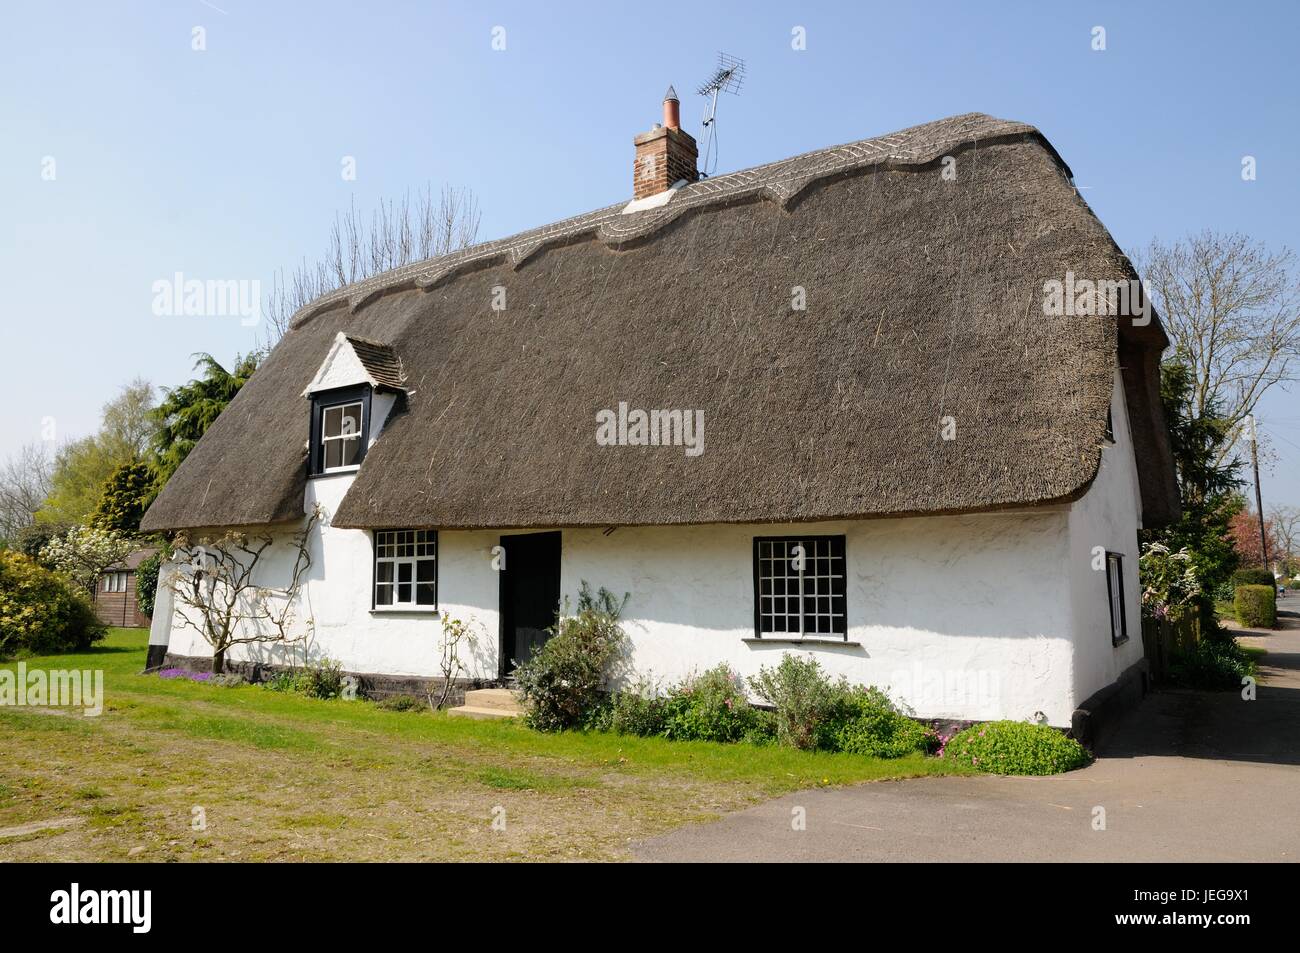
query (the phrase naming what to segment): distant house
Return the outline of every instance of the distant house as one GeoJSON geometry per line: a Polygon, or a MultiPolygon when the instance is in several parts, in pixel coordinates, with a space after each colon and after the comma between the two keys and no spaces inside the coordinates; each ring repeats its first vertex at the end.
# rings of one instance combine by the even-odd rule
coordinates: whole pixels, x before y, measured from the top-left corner
{"type": "MultiPolygon", "coordinates": [[[[481,682],[504,679],[545,640],[556,611],[587,582],[631,595],[623,617],[635,672],[671,682],[724,661],[746,676],[794,651],[818,659],[831,674],[887,688],[925,718],[1035,718],[1066,727],[1082,709],[1145,683],[1139,605],[1137,529],[1176,518],[1179,500],[1157,385],[1166,338],[1157,317],[1137,307],[1095,308],[1088,289],[1134,286],[1134,269],[1072,184],[1070,169],[1035,127],[972,113],[714,178],[697,176],[694,144],[667,101],[664,123],[636,137],[631,201],[365,279],[312,302],[174,475],[143,520],[145,531],[270,530],[286,543],[264,578],[282,585],[290,540],[316,505],[324,509],[301,606],[315,622],[313,649],[356,673],[428,678],[437,674],[442,614],[470,621],[481,634],[470,674],[481,682]]],[[[152,647],[178,665],[211,655],[160,588],[152,647]]],[[[244,647],[239,657],[268,660],[262,647],[244,647]]]]}
{"type": "Polygon", "coordinates": [[[136,594],[136,570],[145,559],[158,551],[154,548],[144,548],[131,553],[122,563],[108,569],[101,576],[94,592],[94,603],[97,615],[106,624],[123,627],[148,627],[151,621],[149,617],[140,612],[136,594]]]}

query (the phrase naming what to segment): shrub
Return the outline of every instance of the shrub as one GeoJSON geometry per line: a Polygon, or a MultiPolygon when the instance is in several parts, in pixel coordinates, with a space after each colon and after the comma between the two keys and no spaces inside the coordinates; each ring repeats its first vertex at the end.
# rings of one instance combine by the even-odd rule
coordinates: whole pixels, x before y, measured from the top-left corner
{"type": "Polygon", "coordinates": [[[301,668],[279,671],[263,682],[261,686],[270,691],[297,693],[308,697],[326,700],[342,697],[344,686],[344,677],[340,663],[325,657],[315,664],[307,664],[301,668]]]}
{"type": "Polygon", "coordinates": [[[407,694],[394,694],[379,700],[375,703],[378,708],[389,711],[404,712],[424,709],[426,701],[407,694]]]}
{"type": "Polygon", "coordinates": [[[1271,571],[1263,568],[1247,568],[1234,571],[1231,577],[1231,585],[1234,590],[1238,587],[1250,585],[1262,585],[1274,587],[1276,583],[1276,579],[1271,571]]]}
{"type": "Polygon", "coordinates": [[[776,738],[779,743],[805,750],[816,748],[819,723],[826,718],[838,696],[836,688],[828,679],[815,659],[804,659],[786,652],[775,668],[761,667],[758,675],[750,678],[750,685],[756,694],[775,707],[776,738]]]}
{"type": "Polygon", "coordinates": [[[699,676],[688,679],[670,691],[665,707],[663,736],[675,740],[697,740],[723,742],[737,742],[745,736],[754,720],[752,708],[744,691],[742,678],[724,663],[699,676]]]}
{"type": "Polygon", "coordinates": [[[1204,638],[1193,649],[1178,656],[1171,660],[1169,670],[1170,680],[1180,686],[1204,690],[1235,690],[1241,686],[1242,678],[1254,674],[1256,668],[1254,660],[1242,650],[1234,638],[1204,638]]]}
{"type": "Polygon", "coordinates": [[[751,721],[744,736],[741,740],[746,743],[761,745],[775,743],[777,735],[777,721],[775,712],[769,709],[751,708],[751,721]]]}
{"type": "Polygon", "coordinates": [[[30,557],[14,551],[2,551],[0,555],[0,657],[23,651],[40,654],[84,650],[105,636],[107,628],[97,617],[86,592],[70,580],[43,567],[30,557]]]}
{"type": "Polygon", "coordinates": [[[647,682],[641,682],[631,688],[614,693],[598,719],[593,722],[593,727],[622,734],[648,737],[664,734],[667,715],[667,700],[659,694],[655,686],[647,682]]]}
{"type": "Polygon", "coordinates": [[[1276,592],[1272,586],[1250,584],[1238,586],[1235,591],[1234,607],[1236,618],[1241,626],[1253,628],[1267,628],[1271,629],[1276,627],[1276,592]]]}
{"type": "Polygon", "coordinates": [[[1049,726],[1013,721],[998,721],[975,725],[955,735],[947,743],[942,757],[986,772],[1008,775],[1049,775],[1075,769],[1088,763],[1090,758],[1086,750],[1076,741],[1049,726]]]}
{"type": "Polygon", "coordinates": [[[837,689],[837,697],[817,730],[818,748],[885,758],[893,758],[928,749],[933,732],[900,711],[886,693],[876,688],[849,687],[842,683],[837,689]]]}
{"type": "Polygon", "coordinates": [[[520,692],[526,704],[525,722],[540,731],[557,731],[587,726],[603,706],[602,689],[624,645],[624,634],[617,621],[622,604],[603,588],[593,597],[584,580],[576,615],[558,618],[551,638],[528,660],[518,666],[515,674],[520,692]]]}
{"type": "Polygon", "coordinates": [[[327,700],[341,697],[344,686],[341,664],[326,657],[321,659],[317,664],[308,664],[297,671],[294,689],[298,693],[309,697],[327,700]]]}
{"type": "Polygon", "coordinates": [[[139,609],[144,616],[152,618],[159,574],[163,554],[161,550],[144,558],[136,569],[136,596],[139,609]]]}

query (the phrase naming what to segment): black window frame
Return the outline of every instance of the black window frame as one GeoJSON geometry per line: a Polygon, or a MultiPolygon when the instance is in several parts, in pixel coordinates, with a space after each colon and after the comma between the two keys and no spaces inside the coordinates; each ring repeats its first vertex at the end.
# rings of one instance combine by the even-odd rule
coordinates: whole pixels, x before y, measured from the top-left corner
{"type": "MultiPolygon", "coordinates": [[[[375,612],[388,612],[405,613],[420,612],[435,613],[439,611],[440,589],[440,557],[439,534],[437,530],[406,527],[384,527],[371,530],[372,553],[371,610],[375,612]],[[413,595],[418,597],[419,575],[418,565],[420,560],[432,560],[434,569],[432,582],[434,599],[432,604],[415,602],[402,604],[394,603],[382,605],[378,603],[378,596],[380,553],[380,534],[401,532],[428,533],[427,543],[433,546],[433,556],[409,556],[416,564],[411,581],[413,595]]],[[[396,577],[391,584],[396,589],[397,582],[396,577]]],[[[418,537],[414,541],[418,546],[418,537]]]]}
{"type": "MultiPolygon", "coordinates": [[[[754,632],[757,639],[808,641],[848,642],[848,599],[847,544],[845,534],[818,534],[786,536],[754,536],[752,553],[753,571],[754,632]],[[827,540],[830,544],[829,559],[839,558],[842,562],[842,593],[798,593],[800,626],[798,632],[783,632],[772,629],[764,632],[764,621],[762,584],[763,578],[761,547],[763,543],[804,544],[807,559],[817,558],[808,552],[807,544],[827,540]],[[804,598],[824,597],[830,599],[831,632],[807,632],[804,598]],[[835,602],[838,598],[842,608],[836,619],[835,602]]],[[[774,620],[777,613],[766,613],[774,620]]],[[[790,577],[786,575],[781,581],[787,582],[790,577]]],[[[776,599],[775,591],[769,597],[776,599]]],[[[775,575],[772,583],[775,590],[775,575]]]]}
{"type": "Polygon", "coordinates": [[[1128,641],[1126,605],[1125,601],[1123,571],[1123,554],[1115,552],[1106,551],[1106,575],[1108,607],[1108,617],[1110,624],[1112,646],[1118,646],[1128,641]],[[1116,604],[1115,587],[1118,586],[1119,632],[1116,632],[1116,621],[1114,608],[1116,604]],[[1113,564],[1115,571],[1113,576],[1111,570],[1113,564]]]}
{"type": "Polygon", "coordinates": [[[372,389],[368,384],[317,392],[311,395],[311,407],[309,475],[313,477],[333,475],[350,472],[363,462],[366,452],[371,421],[371,405],[372,389]],[[324,463],[323,418],[326,409],[359,402],[362,406],[357,463],[344,468],[325,470],[324,463]]]}

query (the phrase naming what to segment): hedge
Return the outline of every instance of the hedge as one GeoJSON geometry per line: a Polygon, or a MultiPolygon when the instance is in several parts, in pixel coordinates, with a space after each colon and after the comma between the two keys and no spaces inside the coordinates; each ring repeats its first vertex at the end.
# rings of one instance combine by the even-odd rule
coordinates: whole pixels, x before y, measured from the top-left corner
{"type": "Polygon", "coordinates": [[[1276,627],[1276,590],[1270,585],[1241,585],[1235,589],[1234,608],[1238,623],[1244,627],[1255,628],[1267,628],[1271,629],[1276,627]]]}
{"type": "Polygon", "coordinates": [[[1234,571],[1231,578],[1233,588],[1250,585],[1259,585],[1275,587],[1276,581],[1273,573],[1269,570],[1261,568],[1247,568],[1234,571]]]}

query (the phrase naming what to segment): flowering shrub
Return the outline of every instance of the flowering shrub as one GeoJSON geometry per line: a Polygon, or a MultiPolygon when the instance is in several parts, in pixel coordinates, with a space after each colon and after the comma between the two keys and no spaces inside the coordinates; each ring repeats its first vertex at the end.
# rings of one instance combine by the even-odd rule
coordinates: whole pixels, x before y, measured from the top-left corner
{"type": "Polygon", "coordinates": [[[697,740],[727,742],[740,741],[755,728],[758,719],[745,694],[741,677],[724,663],[699,676],[690,678],[671,690],[664,706],[664,724],[662,735],[675,740],[697,740]]]}
{"type": "Polygon", "coordinates": [[[1017,721],[995,721],[976,725],[958,733],[949,739],[943,750],[943,757],[985,772],[1008,775],[1046,775],[1060,773],[1084,766],[1091,760],[1087,751],[1076,741],[1049,726],[1017,721]]]}
{"type": "Polygon", "coordinates": [[[926,751],[932,746],[936,733],[910,718],[899,710],[886,693],[874,687],[848,686],[842,681],[836,688],[836,696],[817,732],[819,748],[884,758],[896,758],[918,751],[926,751]]]}
{"type": "Polygon", "coordinates": [[[28,556],[13,551],[0,551],[0,658],[22,651],[42,654],[85,649],[106,635],[106,627],[97,617],[86,593],[68,579],[45,568],[28,556]]]}
{"type": "Polygon", "coordinates": [[[82,526],[72,528],[65,535],[52,537],[39,553],[41,562],[57,571],[67,575],[88,592],[92,591],[103,572],[112,566],[119,564],[129,556],[135,545],[131,540],[113,531],[94,527],[82,526]]]}
{"type": "Polygon", "coordinates": [[[199,673],[191,672],[185,669],[173,667],[160,670],[157,674],[159,678],[166,679],[181,679],[199,682],[206,682],[211,679],[213,673],[209,672],[203,672],[199,673]]]}
{"type": "Polygon", "coordinates": [[[1179,607],[1191,605],[1202,592],[1202,587],[1191,556],[1185,547],[1173,552],[1164,544],[1153,542],[1146,545],[1139,559],[1139,577],[1142,588],[1142,612],[1144,616],[1163,619],[1168,618],[1172,610],[1179,607]]]}
{"type": "Polygon", "coordinates": [[[160,670],[157,674],[162,679],[178,679],[226,687],[230,687],[247,684],[247,680],[243,675],[232,673],[218,675],[211,672],[193,672],[180,668],[174,667],[160,670]]]}

